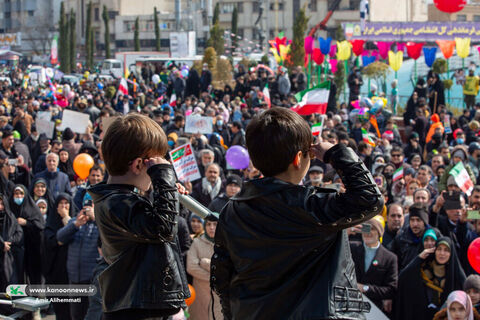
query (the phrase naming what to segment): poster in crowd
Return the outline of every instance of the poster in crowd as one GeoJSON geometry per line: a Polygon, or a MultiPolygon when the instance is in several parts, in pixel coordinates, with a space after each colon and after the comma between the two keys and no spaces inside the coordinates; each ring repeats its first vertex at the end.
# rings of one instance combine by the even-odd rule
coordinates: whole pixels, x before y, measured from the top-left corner
{"type": "Polygon", "coordinates": [[[205,117],[196,115],[186,116],[185,129],[185,133],[191,133],[195,134],[198,133],[205,134],[209,134],[213,133],[213,121],[212,117],[205,117]]]}
{"type": "Polygon", "coordinates": [[[58,130],[62,131],[66,129],[66,128],[70,128],[73,132],[81,134],[85,134],[88,126],[90,117],[86,114],[69,110],[64,110],[63,113],[62,122],[58,130]]]}
{"type": "Polygon", "coordinates": [[[176,173],[179,181],[183,182],[190,181],[194,181],[201,178],[199,170],[191,144],[185,144],[169,152],[176,173]]]}

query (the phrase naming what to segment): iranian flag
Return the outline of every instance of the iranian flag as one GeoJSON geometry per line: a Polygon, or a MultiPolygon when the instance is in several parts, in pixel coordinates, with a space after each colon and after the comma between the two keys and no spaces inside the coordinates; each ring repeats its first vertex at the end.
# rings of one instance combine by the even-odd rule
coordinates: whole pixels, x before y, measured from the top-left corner
{"type": "Polygon", "coordinates": [[[265,102],[270,110],[271,106],[271,101],[268,87],[268,83],[267,83],[264,88],[263,91],[262,91],[265,102]]]}
{"type": "Polygon", "coordinates": [[[375,147],[375,143],[366,129],[362,128],[361,127],[363,142],[364,142],[372,146],[373,147],[375,147]]]}
{"type": "Polygon", "coordinates": [[[330,88],[330,82],[326,81],[310,89],[305,90],[296,94],[295,97],[299,103],[290,109],[294,111],[300,115],[309,115],[314,113],[325,114],[327,106],[330,88]]]}
{"type": "Polygon", "coordinates": [[[120,92],[124,94],[122,95],[127,95],[128,97],[128,86],[127,82],[125,78],[121,78],[119,86],[117,95],[120,92]]]}
{"type": "Polygon", "coordinates": [[[175,93],[173,93],[170,98],[170,100],[169,105],[173,107],[177,106],[176,105],[177,99],[177,97],[175,93]]]}
{"type": "Polygon", "coordinates": [[[474,185],[462,161],[461,161],[455,165],[450,171],[449,174],[453,176],[457,184],[463,192],[465,192],[469,197],[474,187],[474,185]]]}
{"type": "Polygon", "coordinates": [[[393,175],[393,182],[394,182],[403,178],[404,174],[404,172],[403,167],[401,167],[395,171],[393,175]]]}
{"type": "Polygon", "coordinates": [[[321,122],[319,123],[314,124],[311,129],[312,131],[312,135],[315,136],[320,136],[322,132],[324,120],[324,119],[323,115],[321,118],[321,122]]]}

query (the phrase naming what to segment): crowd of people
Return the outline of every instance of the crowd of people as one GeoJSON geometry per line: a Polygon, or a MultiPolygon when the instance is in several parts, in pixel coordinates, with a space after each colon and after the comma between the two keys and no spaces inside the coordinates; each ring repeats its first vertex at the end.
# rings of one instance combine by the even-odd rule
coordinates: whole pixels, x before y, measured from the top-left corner
{"type": "MultiPolygon", "coordinates": [[[[240,191],[244,182],[263,177],[251,163],[246,169],[233,170],[226,160],[227,148],[237,145],[245,147],[245,129],[251,119],[268,108],[262,92],[268,83],[272,108],[295,105],[294,94],[306,88],[306,77],[300,67],[290,73],[281,66],[275,74],[261,68],[250,71],[240,65],[232,76],[236,86],[214,87],[208,66],[204,65],[201,73],[191,69],[186,78],[174,64],[160,69],[145,67],[136,81],[129,81],[128,95],[118,91],[119,79],[109,83],[97,78],[75,86],[52,83],[71,93],[66,107],[59,107],[49,85],[22,85],[24,69],[17,67],[9,71],[12,83],[0,82],[0,229],[3,248],[0,288],[5,288],[9,284],[83,284],[98,283],[98,275],[109,265],[102,257],[102,245],[95,219],[94,203],[86,189],[108,180],[102,153],[105,118],[140,112],[157,122],[166,133],[170,150],[191,142],[202,179],[184,182],[184,186],[194,198],[212,211],[220,214],[226,203],[240,191]],[[64,108],[87,114],[90,120],[86,133],[75,133],[70,128],[55,130],[51,138],[36,129],[37,113],[51,111],[52,121],[61,120],[64,108]],[[184,132],[187,115],[200,115],[213,118],[213,134],[188,134],[184,132]],[[73,160],[79,153],[88,153],[95,161],[87,179],[81,180],[73,169],[73,160]],[[157,71],[160,75],[161,83],[154,83],[151,76],[157,71]],[[173,93],[177,99],[171,103],[173,93]]],[[[468,106],[458,118],[446,107],[443,90],[439,87],[438,76],[431,71],[426,80],[420,76],[401,118],[392,113],[388,105],[375,113],[380,137],[369,118],[353,112],[353,106],[336,102],[336,87],[332,84],[326,115],[304,116],[310,126],[322,122],[321,138],[333,144],[345,144],[356,152],[371,172],[385,199],[386,211],[366,223],[347,229],[359,290],[391,319],[445,319],[455,312],[463,314],[459,319],[477,319],[480,306],[480,278],[467,259],[468,246],[480,235],[480,221],[468,219],[468,210],[480,210],[480,186],[476,185],[470,195],[463,192],[450,171],[458,162],[462,162],[474,184],[480,179],[480,103],[472,103],[471,96],[466,96],[468,106]],[[362,131],[369,132],[375,143],[369,143],[362,131]]],[[[178,235],[185,271],[196,292],[196,299],[188,309],[190,319],[223,319],[219,297],[210,288],[210,266],[217,222],[215,217],[203,218],[182,207],[177,218],[178,235]]],[[[52,303],[57,320],[102,319],[101,300],[97,297],[82,297],[80,303],[52,303]]],[[[302,183],[306,186],[328,189],[341,193],[346,191],[342,180],[330,164],[314,159],[302,183]]],[[[349,102],[360,99],[361,74],[355,68],[348,80],[350,88],[349,102]]],[[[478,80],[475,86],[473,101],[478,91],[478,80]]],[[[374,89],[369,96],[378,95],[374,89]]]]}

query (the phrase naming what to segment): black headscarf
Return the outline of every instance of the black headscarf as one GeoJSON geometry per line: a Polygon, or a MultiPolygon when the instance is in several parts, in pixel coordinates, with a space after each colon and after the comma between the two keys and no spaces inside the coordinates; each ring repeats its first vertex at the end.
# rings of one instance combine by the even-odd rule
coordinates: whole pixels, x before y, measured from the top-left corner
{"type": "Polygon", "coordinates": [[[39,199],[42,198],[46,200],[48,205],[47,210],[47,215],[51,212],[53,212],[54,204],[54,198],[49,189],[47,181],[43,178],[39,177],[37,177],[33,182],[30,193],[30,195],[36,204],[37,199],[35,199],[34,190],[34,188],[37,183],[41,183],[45,184],[46,188],[46,191],[44,195],[39,198],[39,199]]]}
{"type": "Polygon", "coordinates": [[[17,205],[14,201],[14,197],[13,192],[10,198],[9,204],[12,211],[16,218],[20,217],[27,220],[27,225],[23,228],[43,230],[45,226],[44,220],[39,209],[36,205],[33,199],[28,192],[25,186],[21,185],[16,185],[14,190],[18,188],[22,188],[24,195],[24,199],[21,205],[17,205]]]}
{"type": "Polygon", "coordinates": [[[11,211],[8,204],[7,198],[1,193],[0,196],[4,206],[4,210],[0,212],[0,218],[2,227],[0,230],[0,239],[2,243],[6,241],[11,242],[12,245],[10,251],[6,252],[2,250],[0,255],[2,268],[0,272],[4,273],[0,278],[0,286],[5,287],[10,283],[14,268],[14,264],[13,247],[16,246],[21,246],[23,242],[23,231],[21,227],[18,223],[14,215],[11,211]]]}
{"type": "Polygon", "coordinates": [[[449,261],[445,265],[445,282],[441,296],[441,304],[437,305],[437,309],[432,308],[428,308],[430,302],[427,296],[427,290],[421,274],[421,269],[426,267],[434,262],[435,256],[434,253],[424,260],[417,256],[399,275],[397,298],[395,305],[395,309],[396,319],[432,319],[434,314],[440,309],[450,293],[455,290],[462,290],[463,284],[466,279],[465,274],[459,262],[455,248],[450,238],[446,237],[441,237],[437,242],[437,246],[443,242],[449,245],[451,254],[449,261]]]}
{"type": "Polygon", "coordinates": [[[58,230],[64,226],[62,220],[62,219],[58,213],[58,205],[61,200],[67,200],[70,204],[70,208],[69,213],[70,217],[74,216],[77,210],[74,204],[71,196],[65,193],[60,193],[56,199],[52,210],[47,217],[46,226],[44,232],[45,258],[45,263],[43,267],[44,273],[47,276],[51,275],[53,270],[57,269],[59,266],[56,264],[65,264],[67,251],[68,246],[59,246],[56,235],[58,230]]]}
{"type": "MultiPolygon", "coordinates": [[[[70,157],[70,155],[66,162],[63,162],[59,160],[58,169],[68,175],[69,179],[69,181],[74,181],[75,175],[75,173],[73,167],[73,163],[70,157]]],[[[59,152],[59,154],[63,151],[68,153],[69,152],[65,149],[61,149],[59,152]]]]}

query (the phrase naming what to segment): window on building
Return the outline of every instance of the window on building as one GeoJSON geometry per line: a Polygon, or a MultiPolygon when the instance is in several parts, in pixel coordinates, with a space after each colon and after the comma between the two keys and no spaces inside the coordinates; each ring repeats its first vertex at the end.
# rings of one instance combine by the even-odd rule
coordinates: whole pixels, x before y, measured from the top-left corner
{"type": "Polygon", "coordinates": [[[243,2],[237,2],[237,7],[238,13],[243,13],[243,2]]]}
{"type": "Polygon", "coordinates": [[[232,13],[234,9],[235,5],[235,3],[223,3],[221,7],[221,13],[225,14],[229,13],[232,13]]]}
{"type": "Polygon", "coordinates": [[[313,12],[316,12],[317,10],[317,0],[310,0],[309,6],[309,10],[313,12]]]}
{"type": "Polygon", "coordinates": [[[99,21],[100,17],[99,8],[94,8],[94,17],[95,21],[99,21]]]}
{"type": "Polygon", "coordinates": [[[350,0],[350,10],[359,10],[360,6],[361,0],[350,0]]]}
{"type": "Polygon", "coordinates": [[[467,15],[457,15],[457,21],[462,22],[463,22],[467,21],[466,16],[467,15]]]}
{"type": "Polygon", "coordinates": [[[34,15],[34,11],[33,10],[29,10],[28,12],[28,16],[31,17],[35,16],[34,15]]]}
{"type": "Polygon", "coordinates": [[[259,12],[260,10],[260,6],[259,2],[256,1],[252,3],[253,5],[253,12],[259,12]]]}
{"type": "Polygon", "coordinates": [[[473,21],[476,22],[480,22],[480,15],[474,15],[473,17],[473,21]]]}
{"type": "Polygon", "coordinates": [[[135,23],[134,21],[124,21],[124,32],[130,32],[134,31],[134,27],[135,23]]]}
{"type": "Polygon", "coordinates": [[[244,34],[244,29],[240,28],[237,30],[237,38],[239,41],[241,39],[238,39],[238,37],[241,37],[243,40],[244,34]]]}
{"type": "Polygon", "coordinates": [[[110,19],[114,19],[116,17],[117,13],[118,12],[112,11],[108,11],[109,20],[110,19]]]}
{"type": "MultiPolygon", "coordinates": [[[[285,3],[281,2],[276,3],[278,4],[278,11],[283,11],[284,9],[284,4],[285,3]]],[[[274,3],[270,3],[270,11],[276,11],[276,4],[274,3]]]]}

